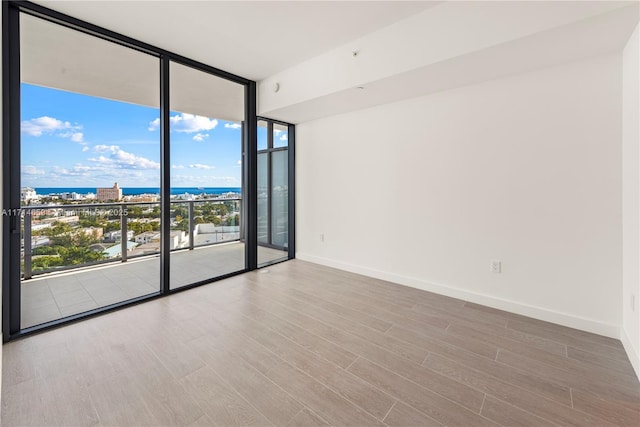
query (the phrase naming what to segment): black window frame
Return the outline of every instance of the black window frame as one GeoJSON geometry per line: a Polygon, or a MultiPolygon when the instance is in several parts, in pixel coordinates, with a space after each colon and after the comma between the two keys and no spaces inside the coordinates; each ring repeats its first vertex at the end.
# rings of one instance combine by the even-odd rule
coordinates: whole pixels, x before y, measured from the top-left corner
{"type": "MultiPolygon", "coordinates": [[[[20,217],[15,215],[3,215],[2,260],[2,329],[4,342],[133,305],[169,295],[257,269],[257,87],[256,82],[78,19],[28,1],[7,0],[2,2],[2,74],[3,104],[2,119],[3,191],[2,200],[4,213],[20,208],[19,182],[20,174],[20,14],[25,13],[159,58],[160,92],[161,198],[162,234],[160,263],[161,285],[158,292],[23,329],[20,328],[21,295],[20,290],[20,217]],[[245,97],[245,120],[242,124],[243,144],[242,184],[243,188],[243,225],[242,234],[245,244],[245,269],[236,272],[173,289],[169,285],[169,234],[170,190],[169,65],[171,61],[243,85],[245,97]]],[[[295,258],[294,195],[294,125],[282,122],[277,122],[289,127],[289,186],[289,246],[288,259],[295,258]]]]}
{"type": "Polygon", "coordinates": [[[262,154],[267,154],[267,189],[268,193],[267,200],[267,227],[268,243],[262,243],[258,242],[258,246],[262,246],[277,249],[284,249],[284,247],[273,244],[272,223],[271,219],[272,215],[272,153],[280,151],[288,151],[288,210],[288,243],[287,250],[288,256],[287,260],[295,258],[295,125],[282,121],[261,116],[257,116],[257,122],[263,121],[267,123],[267,148],[257,150],[257,155],[262,154]],[[288,141],[287,146],[279,147],[274,148],[274,124],[287,127],[288,137],[288,141]]]}

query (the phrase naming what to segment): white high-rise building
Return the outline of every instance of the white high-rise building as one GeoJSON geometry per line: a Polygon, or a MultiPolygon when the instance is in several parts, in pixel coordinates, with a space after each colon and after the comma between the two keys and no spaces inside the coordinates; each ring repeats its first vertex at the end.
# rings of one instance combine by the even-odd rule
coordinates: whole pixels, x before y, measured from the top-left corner
{"type": "Polygon", "coordinates": [[[21,190],[21,201],[27,203],[32,200],[36,200],[40,198],[39,197],[34,189],[30,187],[22,187],[21,190]]]}

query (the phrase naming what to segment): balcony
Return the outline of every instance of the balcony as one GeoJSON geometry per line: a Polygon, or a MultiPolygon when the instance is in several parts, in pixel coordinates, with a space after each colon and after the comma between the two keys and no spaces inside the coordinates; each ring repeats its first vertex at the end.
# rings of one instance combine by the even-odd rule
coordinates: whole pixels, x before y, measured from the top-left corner
{"type": "MultiPolygon", "coordinates": [[[[24,207],[21,213],[23,242],[21,292],[21,327],[25,328],[139,297],[160,292],[160,274],[159,202],[135,202],[24,207]],[[61,249],[60,243],[66,243],[74,251],[61,249]],[[42,254],[52,254],[56,248],[65,254],[55,256],[42,254]]],[[[172,289],[235,272],[245,268],[244,244],[241,239],[240,212],[240,199],[178,200],[171,202],[170,271],[170,285],[172,289]],[[204,222],[216,218],[215,223],[204,222]]],[[[287,251],[259,246],[259,259],[262,264],[287,258],[287,251]]]]}

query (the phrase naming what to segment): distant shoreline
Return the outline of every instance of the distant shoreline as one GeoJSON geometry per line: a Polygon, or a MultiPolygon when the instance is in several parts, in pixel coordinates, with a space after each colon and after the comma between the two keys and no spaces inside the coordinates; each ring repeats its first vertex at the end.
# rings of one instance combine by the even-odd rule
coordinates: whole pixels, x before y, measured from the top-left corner
{"type": "MultiPolygon", "coordinates": [[[[237,193],[241,194],[241,187],[172,187],[170,195],[191,194],[213,194],[218,195],[226,193],[237,193]]],[[[34,189],[37,195],[42,196],[66,193],[88,194],[91,193],[95,194],[97,191],[97,187],[30,187],[34,189]]],[[[160,188],[156,187],[122,187],[123,196],[132,196],[146,194],[151,194],[160,195],[160,188]]]]}

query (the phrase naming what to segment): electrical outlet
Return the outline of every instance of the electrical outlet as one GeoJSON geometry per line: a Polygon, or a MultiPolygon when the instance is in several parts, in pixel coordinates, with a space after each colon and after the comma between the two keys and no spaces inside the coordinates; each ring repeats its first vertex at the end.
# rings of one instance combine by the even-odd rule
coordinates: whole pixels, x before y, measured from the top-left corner
{"type": "Polygon", "coordinates": [[[501,261],[499,260],[491,260],[490,263],[490,272],[495,273],[501,273],[501,261]]]}

